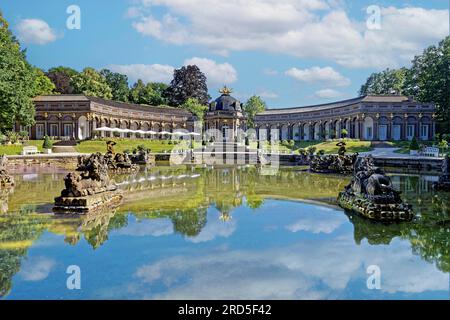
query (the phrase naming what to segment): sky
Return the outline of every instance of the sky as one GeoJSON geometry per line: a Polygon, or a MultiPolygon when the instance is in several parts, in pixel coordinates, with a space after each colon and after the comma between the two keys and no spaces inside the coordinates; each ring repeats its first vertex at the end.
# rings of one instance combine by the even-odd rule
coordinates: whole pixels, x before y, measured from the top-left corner
{"type": "Polygon", "coordinates": [[[219,95],[218,91],[224,84],[232,88],[234,96],[244,102],[252,95],[260,95],[270,108],[296,107],[357,97],[360,87],[371,73],[390,68],[409,66],[412,58],[449,35],[449,0],[225,0],[57,0],[1,0],[0,9],[24,48],[31,63],[45,70],[61,64],[81,71],[84,67],[107,68],[127,75],[131,85],[135,80],[170,82],[174,68],[196,63],[207,76],[210,95],[214,98],[219,95]]]}

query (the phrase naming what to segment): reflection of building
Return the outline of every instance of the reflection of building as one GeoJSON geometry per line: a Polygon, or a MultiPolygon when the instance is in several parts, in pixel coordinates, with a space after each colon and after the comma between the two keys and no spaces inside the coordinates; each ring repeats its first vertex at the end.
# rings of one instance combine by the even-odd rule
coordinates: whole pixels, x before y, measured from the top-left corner
{"type": "Polygon", "coordinates": [[[256,116],[257,129],[260,139],[270,138],[270,132],[274,130],[279,140],[318,140],[342,137],[342,129],[346,129],[350,138],[365,140],[411,140],[414,136],[419,140],[431,140],[435,133],[435,123],[434,118],[435,106],[431,103],[419,103],[408,97],[396,95],[387,95],[383,96],[365,96],[348,100],[326,104],[299,108],[271,109],[261,113],[256,116]]]}
{"type": "MultiPolygon", "coordinates": [[[[93,137],[95,133],[94,129],[100,127],[106,127],[150,131],[167,131],[171,132],[176,129],[183,129],[192,130],[193,123],[192,115],[185,110],[176,108],[147,106],[123,103],[82,95],[51,95],[47,96],[39,96],[34,99],[36,107],[36,123],[30,130],[31,139],[41,139],[46,135],[59,139],[85,139],[93,137]]],[[[99,136],[107,136],[111,133],[98,133],[99,136]]]]}
{"type": "Polygon", "coordinates": [[[205,130],[217,130],[216,141],[230,141],[234,142],[238,136],[238,130],[246,130],[245,121],[245,117],[242,110],[241,103],[236,99],[230,95],[232,91],[226,87],[219,91],[223,94],[210,104],[207,112],[205,116],[205,130]]]}

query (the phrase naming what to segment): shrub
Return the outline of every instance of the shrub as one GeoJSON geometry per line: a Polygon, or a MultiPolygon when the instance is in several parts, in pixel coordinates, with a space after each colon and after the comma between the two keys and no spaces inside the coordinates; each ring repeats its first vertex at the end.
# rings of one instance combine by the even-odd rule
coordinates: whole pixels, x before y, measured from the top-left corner
{"type": "Polygon", "coordinates": [[[8,141],[13,144],[16,144],[19,140],[20,138],[19,133],[18,133],[14,131],[7,131],[6,134],[7,141],[8,141]]]}
{"type": "Polygon", "coordinates": [[[418,143],[416,137],[413,137],[413,138],[410,144],[409,149],[412,150],[419,150],[419,148],[420,148],[418,143]]]}
{"type": "Polygon", "coordinates": [[[312,146],[311,146],[307,148],[307,151],[309,155],[314,155],[317,149],[316,147],[312,146]]]}
{"type": "Polygon", "coordinates": [[[318,155],[323,156],[325,153],[325,151],[323,150],[319,150],[317,153],[318,155]]]}
{"type": "Polygon", "coordinates": [[[52,147],[52,142],[51,142],[49,137],[48,136],[47,134],[44,138],[44,140],[42,148],[45,149],[51,149],[52,147]]]}

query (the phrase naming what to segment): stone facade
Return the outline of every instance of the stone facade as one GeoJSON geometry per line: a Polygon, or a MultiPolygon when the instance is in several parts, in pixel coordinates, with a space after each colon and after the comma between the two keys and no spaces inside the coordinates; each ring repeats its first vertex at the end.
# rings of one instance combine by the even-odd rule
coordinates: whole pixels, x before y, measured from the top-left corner
{"type": "Polygon", "coordinates": [[[271,133],[277,135],[279,140],[288,140],[305,141],[342,138],[342,129],[346,129],[348,133],[347,137],[355,139],[384,141],[399,140],[412,140],[414,136],[420,141],[432,140],[435,133],[435,105],[431,103],[419,103],[408,97],[395,95],[387,96],[366,96],[328,104],[297,108],[279,109],[270,109],[257,115],[255,119],[259,139],[263,140],[272,138],[271,133]]]}
{"type": "MultiPolygon", "coordinates": [[[[273,134],[275,139],[305,141],[330,139],[343,137],[342,129],[347,129],[347,138],[382,141],[410,140],[415,136],[418,141],[433,140],[435,132],[435,105],[431,103],[420,103],[408,97],[396,95],[368,96],[332,103],[298,108],[270,109],[255,116],[256,130],[260,140],[271,139],[273,134]]],[[[94,128],[105,127],[161,132],[165,131],[172,132],[178,129],[193,131],[195,118],[189,112],[177,108],[146,106],[122,103],[81,95],[51,95],[35,97],[34,101],[36,108],[36,124],[29,129],[31,139],[41,139],[46,135],[56,140],[67,140],[74,139],[81,140],[97,137],[110,137],[113,133],[95,132],[94,128]]],[[[226,87],[220,91],[222,95],[210,104],[205,116],[205,130],[214,129],[227,141],[233,141],[240,130],[246,131],[246,117],[240,102],[230,95],[231,91],[226,87]]],[[[134,135],[121,133],[120,136],[134,138],[134,135]]],[[[24,129],[16,126],[17,131],[24,129]]]]}
{"type": "MultiPolygon", "coordinates": [[[[151,130],[156,132],[165,131],[172,132],[177,129],[183,129],[192,131],[194,122],[191,114],[185,110],[167,107],[161,107],[145,106],[118,102],[82,95],[49,95],[36,97],[34,101],[36,108],[36,124],[29,129],[31,139],[41,139],[46,135],[55,140],[82,140],[96,137],[110,137],[113,133],[97,132],[93,129],[101,127],[107,127],[147,131],[151,130]]],[[[16,126],[17,131],[24,129],[16,126]]],[[[121,133],[122,138],[128,135],[121,133]]]]}

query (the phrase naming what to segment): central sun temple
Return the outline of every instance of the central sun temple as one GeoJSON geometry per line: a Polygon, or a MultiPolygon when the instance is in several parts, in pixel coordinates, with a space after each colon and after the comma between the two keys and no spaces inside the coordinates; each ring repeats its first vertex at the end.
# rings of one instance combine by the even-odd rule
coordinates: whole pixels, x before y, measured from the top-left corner
{"type": "MultiPolygon", "coordinates": [[[[435,106],[432,102],[426,103],[418,102],[409,97],[400,95],[371,95],[331,103],[291,108],[271,108],[255,116],[256,131],[259,140],[277,140],[314,141],[346,137],[368,141],[390,141],[411,140],[415,137],[418,141],[428,141],[433,139],[435,134],[435,106]]],[[[29,131],[31,139],[41,139],[46,135],[55,140],[82,140],[100,137],[113,137],[113,132],[96,132],[99,127],[172,133],[181,130],[194,131],[196,118],[188,111],[178,108],[155,106],[147,106],[118,102],[82,95],[61,95],[36,96],[34,103],[36,108],[35,125],[27,128],[16,125],[15,131],[29,131]]],[[[226,87],[220,90],[221,96],[210,103],[204,119],[204,130],[214,129],[222,140],[235,142],[239,130],[245,131],[247,127],[246,115],[241,102],[232,96],[232,91],[226,87]]],[[[124,131],[119,137],[136,138],[137,134],[124,131]]]]}

